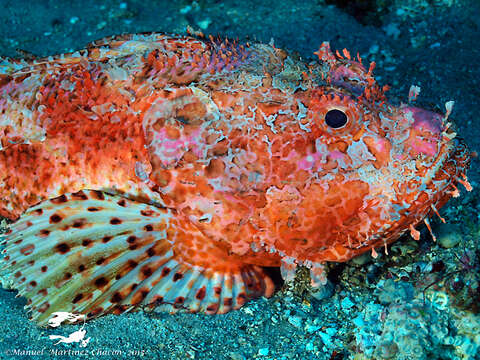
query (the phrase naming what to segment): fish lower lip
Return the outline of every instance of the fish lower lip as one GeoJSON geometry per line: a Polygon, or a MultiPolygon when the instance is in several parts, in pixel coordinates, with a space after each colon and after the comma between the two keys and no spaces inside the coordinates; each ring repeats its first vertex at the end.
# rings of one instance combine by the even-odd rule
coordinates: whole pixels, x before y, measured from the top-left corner
{"type": "Polygon", "coordinates": [[[456,138],[455,149],[451,157],[456,163],[458,171],[458,173],[465,173],[469,169],[470,165],[471,157],[471,153],[468,148],[466,142],[460,138],[456,138]]]}
{"type": "Polygon", "coordinates": [[[433,177],[433,181],[437,178],[444,178],[445,173],[449,175],[449,183],[453,185],[456,183],[462,183],[469,192],[471,187],[466,178],[466,173],[470,166],[471,154],[464,140],[458,137],[455,138],[451,140],[450,149],[452,149],[443,161],[440,169],[436,171],[435,175],[433,177]]]}
{"type": "MultiPolygon", "coordinates": [[[[470,153],[466,144],[462,139],[456,137],[442,143],[437,156],[432,163],[428,165],[428,170],[423,177],[423,183],[433,183],[438,192],[446,191],[449,188],[456,189],[455,184],[459,182],[467,182],[463,180],[470,164],[470,153]]],[[[466,186],[468,191],[469,185],[466,186]]]]}

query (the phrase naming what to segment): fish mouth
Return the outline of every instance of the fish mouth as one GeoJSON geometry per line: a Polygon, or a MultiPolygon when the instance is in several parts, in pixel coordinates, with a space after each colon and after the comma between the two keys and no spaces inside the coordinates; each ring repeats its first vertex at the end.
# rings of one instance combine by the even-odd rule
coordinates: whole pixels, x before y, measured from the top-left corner
{"type": "Polygon", "coordinates": [[[462,184],[467,191],[471,191],[472,187],[468,181],[466,173],[470,166],[471,157],[474,156],[469,150],[464,140],[457,137],[455,133],[452,131],[447,133],[448,137],[442,143],[439,153],[432,166],[424,177],[421,184],[412,185],[412,188],[423,189],[416,191],[418,195],[425,195],[416,197],[414,201],[410,202],[405,199],[405,203],[409,203],[408,207],[403,209],[403,211],[393,224],[391,223],[385,228],[379,231],[377,235],[372,238],[373,242],[367,242],[354,250],[360,253],[372,248],[384,246],[395,241],[403,234],[409,232],[412,237],[418,241],[420,234],[415,228],[423,222],[427,227],[434,239],[436,238],[432,231],[428,218],[436,214],[444,222],[438,211],[442,207],[453,197],[460,197],[460,192],[456,185],[462,184]]]}
{"type": "Polygon", "coordinates": [[[438,213],[438,209],[442,207],[453,197],[460,197],[460,192],[457,186],[460,184],[468,191],[472,191],[472,187],[468,181],[466,173],[470,166],[471,154],[464,140],[458,137],[456,133],[451,128],[451,126],[446,126],[442,132],[438,154],[430,165],[423,177],[422,193],[428,196],[428,200],[422,205],[416,204],[425,210],[418,212],[419,216],[413,222],[415,227],[418,221],[424,221],[429,227],[427,218],[438,213]]]}
{"type": "MultiPolygon", "coordinates": [[[[467,191],[471,191],[472,187],[468,181],[466,173],[469,168],[472,154],[469,150],[466,143],[462,138],[456,137],[456,133],[451,132],[444,141],[440,150],[440,154],[437,159],[438,166],[434,166],[432,170],[431,181],[434,184],[442,181],[446,181],[452,193],[451,195],[455,197],[459,196],[459,192],[456,186],[459,183],[463,185],[467,191]]],[[[442,206],[448,199],[438,205],[442,206]]]]}
{"type": "MultiPolygon", "coordinates": [[[[464,140],[456,135],[453,122],[447,122],[445,117],[437,117],[435,128],[427,124],[429,136],[435,135],[436,147],[436,153],[433,157],[423,153],[417,154],[415,162],[416,175],[408,181],[407,187],[408,191],[397,199],[401,211],[395,211],[397,216],[394,224],[380,232],[383,238],[388,238],[387,243],[395,241],[402,234],[409,231],[412,237],[418,240],[420,233],[415,229],[421,222],[425,224],[434,238],[428,219],[434,215],[438,215],[442,221],[446,221],[439,214],[438,210],[446,204],[451,198],[460,196],[460,192],[457,187],[460,183],[467,191],[471,191],[472,187],[468,181],[466,173],[470,166],[470,161],[473,154],[469,150],[464,140]],[[401,204],[407,205],[404,208],[401,204]]],[[[374,246],[381,245],[383,240],[378,240],[374,246]]]]}

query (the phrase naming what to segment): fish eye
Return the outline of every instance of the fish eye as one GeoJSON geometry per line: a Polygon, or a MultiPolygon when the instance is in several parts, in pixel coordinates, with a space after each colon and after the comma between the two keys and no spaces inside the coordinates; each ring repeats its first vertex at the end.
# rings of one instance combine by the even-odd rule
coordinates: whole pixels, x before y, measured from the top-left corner
{"type": "Polygon", "coordinates": [[[335,129],[343,127],[347,122],[348,120],[347,116],[343,111],[336,109],[332,109],[327,112],[325,116],[325,121],[328,126],[335,129]]]}

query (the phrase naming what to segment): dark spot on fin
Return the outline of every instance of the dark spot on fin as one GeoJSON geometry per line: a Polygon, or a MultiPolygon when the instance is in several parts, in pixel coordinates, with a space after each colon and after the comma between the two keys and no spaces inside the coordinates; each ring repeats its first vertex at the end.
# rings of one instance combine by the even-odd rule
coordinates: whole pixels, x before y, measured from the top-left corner
{"type": "Polygon", "coordinates": [[[68,201],[68,199],[65,194],[63,194],[59,196],[50,200],[52,204],[60,204],[64,203],[68,201]]]}
{"type": "Polygon", "coordinates": [[[110,224],[114,225],[118,225],[122,223],[122,220],[116,217],[115,217],[110,220],[110,224]]]}
{"type": "Polygon", "coordinates": [[[57,214],[54,214],[50,216],[50,223],[57,223],[61,221],[62,219],[62,217],[61,216],[57,214]]]}
{"type": "Polygon", "coordinates": [[[58,244],[55,247],[55,251],[61,254],[65,254],[69,252],[70,251],[70,247],[67,243],[63,242],[58,244]]]}

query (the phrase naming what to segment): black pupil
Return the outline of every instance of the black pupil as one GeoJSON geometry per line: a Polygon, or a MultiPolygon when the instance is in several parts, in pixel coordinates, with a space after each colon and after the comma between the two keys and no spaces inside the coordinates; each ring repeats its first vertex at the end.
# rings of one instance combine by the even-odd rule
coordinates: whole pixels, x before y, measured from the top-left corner
{"type": "Polygon", "coordinates": [[[343,126],[347,123],[347,118],[346,114],[342,111],[335,109],[328,111],[325,116],[325,120],[328,126],[332,127],[333,128],[339,128],[343,126]]]}

